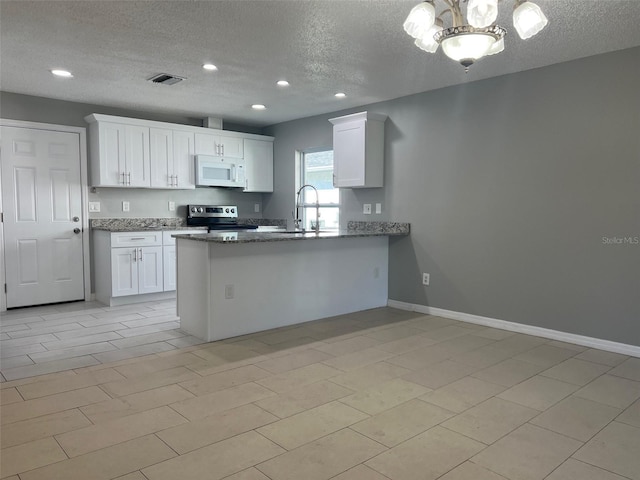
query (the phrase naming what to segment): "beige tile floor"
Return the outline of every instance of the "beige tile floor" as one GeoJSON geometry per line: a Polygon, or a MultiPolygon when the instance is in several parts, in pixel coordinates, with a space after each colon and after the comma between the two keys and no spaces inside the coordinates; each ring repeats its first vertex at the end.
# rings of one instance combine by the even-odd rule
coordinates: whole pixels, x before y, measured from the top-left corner
{"type": "Polygon", "coordinates": [[[214,343],[200,344],[178,330],[172,302],[111,309],[88,303],[25,310],[3,316],[1,405],[0,410],[1,478],[12,480],[167,480],[216,479],[239,480],[609,480],[640,479],[640,359],[430,316],[384,308],[278,329],[214,343]]]}

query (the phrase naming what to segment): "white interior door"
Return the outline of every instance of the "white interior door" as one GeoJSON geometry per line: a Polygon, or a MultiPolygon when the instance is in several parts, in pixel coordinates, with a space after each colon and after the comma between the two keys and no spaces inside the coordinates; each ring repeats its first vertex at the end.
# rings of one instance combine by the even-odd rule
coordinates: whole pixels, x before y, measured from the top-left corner
{"type": "Polygon", "coordinates": [[[2,192],[4,212],[5,261],[7,292],[7,308],[84,299],[84,265],[80,161],[80,134],[3,126],[0,133],[1,143],[2,192]]]}

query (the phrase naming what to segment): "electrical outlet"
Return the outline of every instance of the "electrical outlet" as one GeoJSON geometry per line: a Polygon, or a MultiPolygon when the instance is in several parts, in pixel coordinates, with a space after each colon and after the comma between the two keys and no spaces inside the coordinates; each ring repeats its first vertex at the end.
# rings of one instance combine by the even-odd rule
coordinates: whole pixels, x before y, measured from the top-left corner
{"type": "Polygon", "coordinates": [[[371,214],[372,212],[372,205],[370,204],[364,204],[363,207],[363,214],[371,214]]]}
{"type": "Polygon", "coordinates": [[[130,202],[128,201],[123,201],[122,204],[122,211],[125,212],[129,212],[130,210],[130,202]]]}
{"type": "Polygon", "coordinates": [[[175,211],[176,207],[175,202],[173,201],[169,201],[168,204],[168,210],[171,211],[175,211]]]}
{"type": "Polygon", "coordinates": [[[255,213],[259,213],[260,211],[260,205],[259,203],[255,203],[254,206],[254,211],[255,213]]]}
{"type": "Polygon", "coordinates": [[[228,285],[225,285],[225,299],[233,299],[234,297],[234,285],[232,284],[228,285]]]}
{"type": "Polygon", "coordinates": [[[430,274],[428,273],[423,273],[422,277],[422,281],[423,285],[428,286],[429,286],[430,282],[430,274]]]}
{"type": "Polygon", "coordinates": [[[92,213],[99,212],[101,211],[101,207],[100,202],[94,201],[96,202],[89,202],[89,212],[92,213]]]}

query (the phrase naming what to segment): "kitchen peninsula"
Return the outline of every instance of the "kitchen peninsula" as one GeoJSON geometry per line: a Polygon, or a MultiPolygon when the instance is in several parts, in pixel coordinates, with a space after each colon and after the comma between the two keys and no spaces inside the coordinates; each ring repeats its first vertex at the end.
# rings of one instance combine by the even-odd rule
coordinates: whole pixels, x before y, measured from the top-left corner
{"type": "Polygon", "coordinates": [[[347,230],[338,232],[302,233],[268,232],[218,232],[205,235],[176,235],[178,271],[177,310],[183,330],[206,341],[218,340],[278,327],[285,326],[387,305],[388,291],[388,244],[390,236],[407,236],[411,227],[406,223],[372,222],[349,222],[347,230]]]}

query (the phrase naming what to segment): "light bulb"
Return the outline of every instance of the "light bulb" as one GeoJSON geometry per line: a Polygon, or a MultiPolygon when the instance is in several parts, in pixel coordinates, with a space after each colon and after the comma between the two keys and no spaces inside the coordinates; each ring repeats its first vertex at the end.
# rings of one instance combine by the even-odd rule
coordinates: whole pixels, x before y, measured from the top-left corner
{"type": "Polygon", "coordinates": [[[470,25],[477,28],[481,28],[489,26],[497,19],[498,11],[498,0],[469,0],[467,11],[467,18],[470,25]]]}
{"type": "Polygon", "coordinates": [[[403,25],[404,30],[411,36],[415,38],[422,38],[426,32],[434,23],[436,15],[435,12],[435,8],[433,4],[429,2],[424,2],[415,6],[410,12],[403,25]]]}
{"type": "Polygon", "coordinates": [[[443,29],[442,22],[440,19],[437,19],[435,24],[428,29],[422,37],[415,40],[415,45],[422,50],[427,51],[425,52],[433,53],[437,51],[439,44],[434,38],[435,34],[443,29]]]}
{"type": "Polygon", "coordinates": [[[528,1],[525,1],[515,7],[513,14],[513,23],[519,35],[522,39],[527,39],[532,37],[542,30],[548,23],[548,20],[538,5],[528,1]]]}

